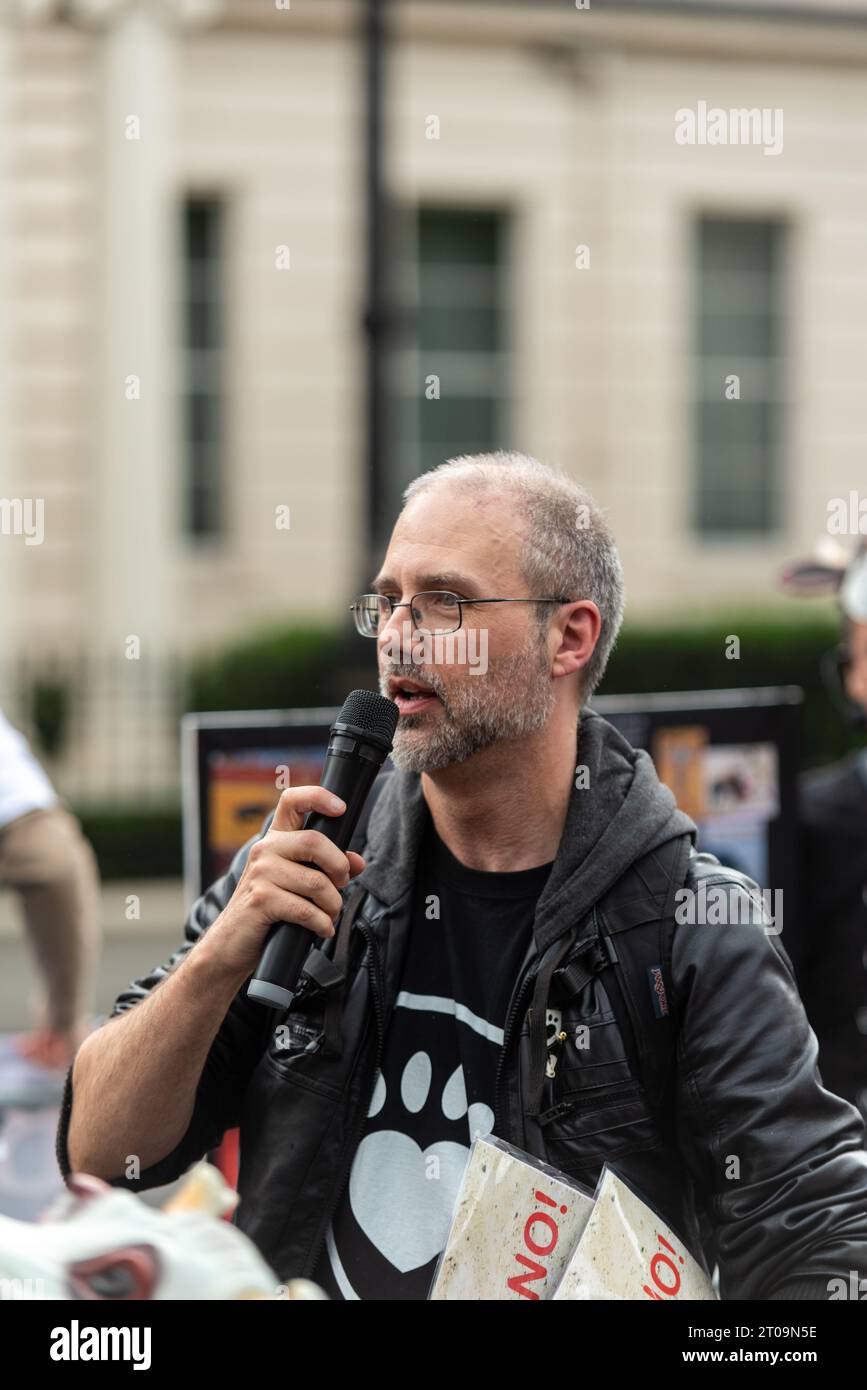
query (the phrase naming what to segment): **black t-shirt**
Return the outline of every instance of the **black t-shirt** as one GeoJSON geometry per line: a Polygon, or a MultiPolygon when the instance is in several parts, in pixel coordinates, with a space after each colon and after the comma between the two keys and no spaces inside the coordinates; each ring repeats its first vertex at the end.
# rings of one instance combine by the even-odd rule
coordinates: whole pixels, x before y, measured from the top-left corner
{"type": "Polygon", "coordinates": [[[515,872],[490,873],[467,868],[444,846],[430,821],[419,852],[407,956],[362,1137],[355,1154],[349,1181],[330,1226],[314,1279],[335,1299],[427,1299],[438,1255],[444,1246],[472,1137],[492,1132],[495,1078],[509,999],[531,939],[536,904],[552,864],[515,872]]]}

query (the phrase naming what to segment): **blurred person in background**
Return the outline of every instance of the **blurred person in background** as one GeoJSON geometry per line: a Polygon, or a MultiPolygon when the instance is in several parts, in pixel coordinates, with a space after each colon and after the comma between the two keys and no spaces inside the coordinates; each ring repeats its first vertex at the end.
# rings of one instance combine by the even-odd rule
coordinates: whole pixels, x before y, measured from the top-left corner
{"type": "Polygon", "coordinates": [[[89,1010],[95,957],[99,939],[99,880],[95,855],[78,822],[61,801],[25,739],[0,710],[0,883],[19,895],[25,926],[43,986],[41,1017],[35,1030],[16,1039],[16,1050],[32,1062],[51,1068],[66,1067],[90,1028],[89,1010]]]}
{"type": "MultiPolygon", "coordinates": [[[[833,764],[806,772],[800,780],[799,797],[805,931],[792,956],[806,1010],[819,1040],[821,1072],[825,1085],[857,1106],[867,1117],[867,749],[866,745],[833,764]]],[[[783,575],[784,586],[796,593],[838,593],[842,628],[840,647],[828,654],[823,674],[838,705],[849,702],[845,713],[851,723],[864,726],[867,721],[867,547],[862,541],[853,557],[829,554],[791,566],[783,575]]]]}

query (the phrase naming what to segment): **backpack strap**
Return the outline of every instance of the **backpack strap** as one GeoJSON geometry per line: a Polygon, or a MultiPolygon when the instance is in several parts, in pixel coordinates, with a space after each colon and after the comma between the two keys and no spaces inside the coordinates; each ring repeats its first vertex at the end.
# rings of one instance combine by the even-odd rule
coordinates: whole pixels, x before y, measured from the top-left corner
{"type": "Polygon", "coordinates": [[[667,1134],[673,1131],[673,1082],[676,1053],[677,1023],[674,1014],[671,964],[677,890],[683,886],[691,847],[691,834],[686,832],[632,863],[591,912],[590,929],[577,941],[570,933],[550,945],[537,969],[530,1012],[528,1075],[525,1082],[525,1115],[537,1117],[543,1109],[548,1048],[543,1025],[550,988],[555,980],[572,997],[597,975],[604,984],[624,1046],[631,1075],[643,1084],[653,1113],[667,1134]]]}
{"type": "Polygon", "coordinates": [[[674,1078],[678,1024],[675,1009],[672,968],[676,894],[685,881],[693,839],[687,832],[637,860],[599,904],[597,919],[601,940],[607,940],[613,967],[604,977],[611,1004],[617,1018],[633,1075],[640,1080],[663,1133],[673,1135],[674,1078]]]}
{"type": "MultiPolygon", "coordinates": [[[[342,1055],[342,1015],[344,1000],[344,990],[349,960],[349,950],[353,927],[366,896],[366,889],[363,884],[354,884],[349,888],[340,917],[340,924],[331,949],[326,949],[329,943],[318,942],[311,946],[300,972],[300,989],[302,993],[312,983],[325,993],[324,1036],[323,1055],[337,1057],[342,1055]]],[[[384,784],[384,778],[381,774],[375,780],[366,799],[348,847],[361,854],[366,843],[367,828],[371,813],[384,784]]]]}

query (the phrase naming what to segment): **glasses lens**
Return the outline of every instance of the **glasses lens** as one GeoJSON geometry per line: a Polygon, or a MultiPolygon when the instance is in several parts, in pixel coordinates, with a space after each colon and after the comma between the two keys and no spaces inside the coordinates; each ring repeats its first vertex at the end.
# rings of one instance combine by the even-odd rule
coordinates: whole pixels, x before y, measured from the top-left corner
{"type": "Polygon", "coordinates": [[[354,610],[356,625],[361,634],[370,637],[376,637],[389,615],[389,605],[381,596],[374,594],[364,594],[357,600],[354,610]]]}
{"type": "Polygon", "coordinates": [[[444,633],[453,631],[461,625],[461,609],[458,597],[454,593],[437,591],[418,594],[413,601],[413,615],[416,629],[432,633],[444,633]]]}

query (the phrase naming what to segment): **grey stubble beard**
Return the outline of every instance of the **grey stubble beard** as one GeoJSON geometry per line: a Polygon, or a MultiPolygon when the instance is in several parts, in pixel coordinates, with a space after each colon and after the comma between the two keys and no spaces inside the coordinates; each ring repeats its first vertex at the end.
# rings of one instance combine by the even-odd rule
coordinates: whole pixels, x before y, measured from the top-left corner
{"type": "Polygon", "coordinates": [[[387,696],[387,679],[392,676],[416,680],[430,687],[440,698],[442,714],[425,725],[428,714],[400,715],[391,756],[397,770],[426,774],[464,761],[500,740],[524,738],[538,731],[549,718],[555,703],[554,687],[548,667],[547,634],[537,633],[524,648],[489,666],[484,676],[468,675],[465,681],[446,692],[437,670],[420,672],[411,665],[390,667],[380,678],[380,692],[387,696]]]}

